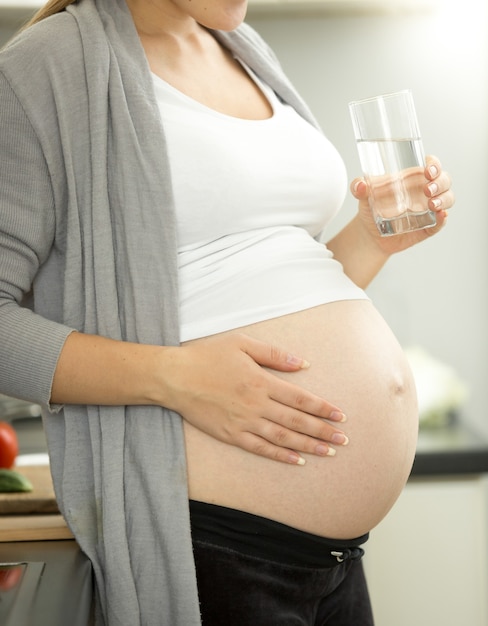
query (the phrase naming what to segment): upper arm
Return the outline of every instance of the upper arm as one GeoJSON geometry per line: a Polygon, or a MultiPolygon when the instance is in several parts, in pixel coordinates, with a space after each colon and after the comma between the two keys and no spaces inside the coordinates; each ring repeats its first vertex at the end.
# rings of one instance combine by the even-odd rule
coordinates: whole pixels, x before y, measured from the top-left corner
{"type": "Polygon", "coordinates": [[[0,73],[0,253],[1,257],[0,270],[0,299],[15,299],[18,303],[30,288],[35,275],[42,264],[47,258],[52,247],[55,233],[55,217],[52,187],[47,164],[39,141],[27,115],[5,77],[0,73]]]}
{"type": "Polygon", "coordinates": [[[28,117],[5,77],[0,72],[0,355],[0,393],[48,405],[53,375],[59,353],[70,329],[60,324],[37,315],[23,306],[24,297],[30,290],[35,277],[43,263],[47,260],[54,244],[56,227],[53,190],[49,171],[40,142],[28,117]]]}

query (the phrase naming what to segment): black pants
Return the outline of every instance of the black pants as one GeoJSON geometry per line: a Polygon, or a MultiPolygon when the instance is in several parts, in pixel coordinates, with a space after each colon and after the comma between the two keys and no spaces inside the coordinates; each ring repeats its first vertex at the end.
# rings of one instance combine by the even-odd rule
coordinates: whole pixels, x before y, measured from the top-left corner
{"type": "Polygon", "coordinates": [[[367,535],[350,541],[331,540],[302,532],[281,524],[243,512],[198,502],[191,502],[193,545],[203,626],[374,626],[370,601],[361,561],[363,551],[359,546],[367,540],[367,535]]]}

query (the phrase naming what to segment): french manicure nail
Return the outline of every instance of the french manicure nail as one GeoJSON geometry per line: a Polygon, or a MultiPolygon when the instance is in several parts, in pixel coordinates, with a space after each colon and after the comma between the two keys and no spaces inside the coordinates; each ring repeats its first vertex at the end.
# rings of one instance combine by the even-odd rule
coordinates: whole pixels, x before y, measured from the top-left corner
{"type": "Polygon", "coordinates": [[[297,454],[290,454],[289,457],[289,462],[293,464],[301,466],[305,465],[305,459],[297,454]]]}
{"type": "Polygon", "coordinates": [[[315,453],[320,456],[325,456],[328,454],[329,450],[329,446],[328,446],[325,444],[319,444],[316,446],[315,453]]]}
{"type": "Polygon", "coordinates": [[[441,199],[437,198],[433,198],[431,201],[435,209],[437,209],[441,206],[442,202],[441,199]]]}
{"type": "Polygon", "coordinates": [[[432,177],[436,177],[438,174],[438,169],[435,165],[431,165],[429,168],[429,172],[432,177]]]}
{"type": "Polygon", "coordinates": [[[333,448],[327,445],[323,444],[319,444],[316,448],[315,452],[316,452],[317,455],[322,456],[335,456],[337,451],[333,448]]]}
{"type": "Polygon", "coordinates": [[[429,192],[430,192],[432,196],[436,194],[438,192],[439,188],[437,184],[438,183],[432,183],[428,186],[429,192]]]}
{"type": "Polygon", "coordinates": [[[337,422],[341,423],[346,422],[347,418],[345,414],[339,411],[338,411],[333,410],[330,414],[330,419],[337,422]]]}
{"type": "Polygon", "coordinates": [[[310,363],[307,361],[301,358],[297,357],[292,354],[288,354],[287,357],[287,363],[293,366],[297,366],[301,368],[302,369],[307,369],[310,367],[310,363]]]}
{"type": "Polygon", "coordinates": [[[331,442],[337,444],[342,445],[346,445],[350,442],[348,438],[345,434],[341,433],[334,433],[331,438],[331,442]]]}

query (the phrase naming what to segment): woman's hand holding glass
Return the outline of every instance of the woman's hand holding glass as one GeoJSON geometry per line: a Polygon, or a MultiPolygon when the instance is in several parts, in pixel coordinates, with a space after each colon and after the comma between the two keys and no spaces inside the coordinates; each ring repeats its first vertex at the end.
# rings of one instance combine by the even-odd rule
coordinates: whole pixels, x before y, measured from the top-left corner
{"type": "Polygon", "coordinates": [[[358,216],[367,233],[374,241],[376,246],[387,256],[408,248],[428,238],[437,233],[445,226],[449,210],[454,205],[454,195],[451,189],[451,180],[449,175],[444,171],[438,158],[434,156],[427,156],[424,177],[419,183],[422,188],[418,190],[427,197],[429,209],[435,212],[437,222],[435,226],[389,237],[382,237],[378,230],[370,207],[368,186],[364,178],[357,178],[352,181],[350,188],[353,195],[359,201],[358,208],[358,216]]]}

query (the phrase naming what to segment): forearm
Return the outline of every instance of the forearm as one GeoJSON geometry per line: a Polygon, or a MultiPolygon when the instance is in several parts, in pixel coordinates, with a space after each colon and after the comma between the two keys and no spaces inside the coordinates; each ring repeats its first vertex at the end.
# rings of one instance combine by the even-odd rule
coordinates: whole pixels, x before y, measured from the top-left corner
{"type": "Polygon", "coordinates": [[[165,354],[168,349],[160,346],[145,345],[114,340],[102,337],[73,332],[68,337],[60,355],[53,380],[51,403],[56,404],[138,405],[164,404],[164,392],[157,377],[162,368],[165,354]]]}
{"type": "Polygon", "coordinates": [[[328,248],[342,265],[347,276],[361,288],[366,288],[382,268],[390,256],[379,248],[365,230],[358,216],[357,216],[326,244],[328,248]]]}

